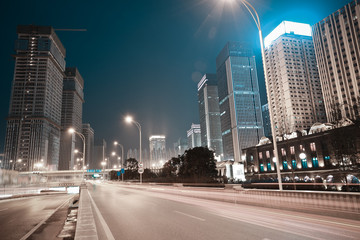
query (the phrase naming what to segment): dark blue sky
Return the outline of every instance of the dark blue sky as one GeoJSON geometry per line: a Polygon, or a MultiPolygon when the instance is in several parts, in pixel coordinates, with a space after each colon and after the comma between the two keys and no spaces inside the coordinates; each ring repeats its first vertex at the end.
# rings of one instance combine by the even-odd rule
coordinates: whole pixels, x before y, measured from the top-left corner
{"type": "MultiPolygon", "coordinates": [[[[138,132],[135,126],[127,126],[123,121],[123,117],[130,112],[143,127],[143,144],[147,147],[149,134],[166,134],[168,148],[180,137],[185,137],[186,133],[192,123],[198,123],[197,82],[202,74],[216,71],[215,64],[216,57],[227,41],[238,41],[249,42],[253,47],[259,59],[260,54],[257,30],[248,13],[241,7],[226,5],[220,0],[148,0],[134,1],[130,0],[114,1],[25,1],[14,0],[0,2],[1,33],[0,46],[1,85],[0,104],[0,150],[3,148],[13,73],[14,63],[12,57],[17,25],[22,24],[50,25],[56,28],[86,28],[88,32],[57,32],[67,51],[67,66],[77,66],[85,82],[85,99],[83,119],[94,127],[96,138],[104,138],[110,143],[117,138],[127,148],[138,148],[138,132]]],[[[261,19],[264,37],[283,20],[295,21],[312,24],[316,23],[349,2],[351,0],[249,0],[257,10],[261,19]]],[[[262,93],[265,92],[261,64],[258,60],[259,81],[262,93]]],[[[262,94],[262,103],[266,103],[266,95],[262,94]]]]}

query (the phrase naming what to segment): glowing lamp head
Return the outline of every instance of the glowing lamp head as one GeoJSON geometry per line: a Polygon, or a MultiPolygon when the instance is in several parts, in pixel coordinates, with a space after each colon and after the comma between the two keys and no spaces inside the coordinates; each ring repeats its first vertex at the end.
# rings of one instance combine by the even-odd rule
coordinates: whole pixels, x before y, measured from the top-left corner
{"type": "Polygon", "coordinates": [[[76,150],[75,148],[74,153],[78,153],[79,152],[77,148],[76,150]]]}
{"type": "Polygon", "coordinates": [[[101,162],[101,165],[104,166],[107,164],[105,162],[101,162]]]}
{"type": "Polygon", "coordinates": [[[112,156],[115,156],[117,154],[114,152],[112,152],[112,156]]]}
{"type": "Polygon", "coordinates": [[[75,133],[75,129],[74,128],[70,128],[69,127],[68,132],[71,134],[75,133]]]}
{"type": "Polygon", "coordinates": [[[114,141],[114,144],[115,146],[119,144],[118,143],[117,141],[114,141]]]}
{"type": "Polygon", "coordinates": [[[126,116],[125,119],[126,122],[129,123],[133,122],[133,118],[130,116],[126,116]]]}

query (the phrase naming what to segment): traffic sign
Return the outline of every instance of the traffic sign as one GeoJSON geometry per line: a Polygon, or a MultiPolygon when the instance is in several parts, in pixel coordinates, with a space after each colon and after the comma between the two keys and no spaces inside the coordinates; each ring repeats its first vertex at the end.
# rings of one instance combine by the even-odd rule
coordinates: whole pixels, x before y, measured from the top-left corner
{"type": "Polygon", "coordinates": [[[117,171],[117,176],[120,176],[121,175],[121,171],[117,171]]]}
{"type": "Polygon", "coordinates": [[[142,167],[138,169],[138,173],[142,174],[144,171],[144,169],[142,167]]]}
{"type": "Polygon", "coordinates": [[[123,167],[121,170],[122,175],[123,174],[125,173],[125,169],[123,167]]]}
{"type": "Polygon", "coordinates": [[[143,163],[139,163],[138,166],[139,164],[139,168],[143,168],[143,163]]]}

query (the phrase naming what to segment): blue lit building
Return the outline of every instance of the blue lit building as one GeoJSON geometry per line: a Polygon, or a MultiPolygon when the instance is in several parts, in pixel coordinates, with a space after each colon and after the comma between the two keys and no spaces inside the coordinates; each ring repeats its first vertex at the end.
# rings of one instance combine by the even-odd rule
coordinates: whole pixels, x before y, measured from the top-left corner
{"type": "Polygon", "coordinates": [[[218,89],[220,112],[221,128],[223,145],[224,159],[234,161],[237,163],[241,162],[241,153],[242,149],[258,144],[260,138],[264,136],[264,131],[262,121],[262,117],[255,57],[253,51],[245,45],[238,42],[228,42],[217,57],[216,61],[218,84],[218,89]]]}
{"type": "Polygon", "coordinates": [[[271,124],[269,112],[269,107],[267,102],[266,104],[262,105],[262,115],[263,119],[264,135],[268,138],[270,139],[272,135],[271,128],[271,124]]]}

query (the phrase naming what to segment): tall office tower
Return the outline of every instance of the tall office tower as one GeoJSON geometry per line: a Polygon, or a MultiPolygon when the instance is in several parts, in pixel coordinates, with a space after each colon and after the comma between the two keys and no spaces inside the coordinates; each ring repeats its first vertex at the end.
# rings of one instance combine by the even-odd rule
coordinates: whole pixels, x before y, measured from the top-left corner
{"type": "MultiPolygon", "coordinates": [[[[106,141],[103,139],[95,139],[94,142],[94,154],[93,161],[89,163],[89,169],[101,169],[102,167],[101,162],[105,161],[106,156],[107,146],[106,141]]],[[[125,158],[124,161],[125,163],[125,158]]]]}
{"type": "Polygon", "coordinates": [[[73,67],[67,67],[65,71],[65,76],[63,82],[62,108],[61,123],[62,130],[61,131],[60,152],[59,169],[62,170],[72,170],[74,166],[74,149],[82,149],[82,145],[81,140],[78,135],[74,134],[69,134],[68,131],[69,128],[74,128],[78,132],[82,132],[82,106],[84,102],[84,92],[83,94],[84,81],[77,68],[73,67]]]}
{"type": "Polygon", "coordinates": [[[269,107],[267,102],[266,104],[262,105],[262,115],[263,119],[264,135],[268,138],[270,138],[272,136],[271,131],[271,124],[269,112],[269,107]]]}
{"type": "Polygon", "coordinates": [[[201,145],[201,129],[200,124],[192,124],[190,129],[187,132],[188,144],[188,148],[200,147],[201,145]]]}
{"type": "Polygon", "coordinates": [[[228,42],[217,57],[216,61],[217,71],[220,112],[221,127],[223,146],[224,160],[233,160],[236,162],[241,162],[241,150],[248,147],[258,144],[260,138],[264,136],[261,111],[260,98],[257,75],[255,57],[251,49],[238,42],[228,42]]]}
{"type": "Polygon", "coordinates": [[[311,27],[307,24],[284,21],[274,29],[264,40],[265,46],[266,70],[268,74],[268,92],[270,93],[273,116],[273,120],[275,125],[276,135],[281,135],[299,130],[308,129],[316,122],[326,122],[326,117],[318,71],[316,63],[314,48],[311,35],[311,27]]]}
{"type": "Polygon", "coordinates": [[[202,78],[198,84],[198,95],[199,111],[201,134],[201,138],[202,146],[206,146],[210,149],[214,151],[217,156],[219,156],[223,154],[222,138],[221,133],[220,114],[218,93],[217,80],[216,74],[205,74],[202,78]]]}
{"type": "Polygon", "coordinates": [[[360,32],[359,28],[360,8],[360,0],[354,0],[313,26],[313,38],[318,66],[320,75],[321,85],[324,97],[326,113],[330,122],[346,117],[350,119],[360,119],[360,75],[359,71],[360,67],[360,32]],[[338,115],[339,109],[341,112],[341,116],[338,115]]]}
{"type": "Polygon", "coordinates": [[[8,167],[22,171],[34,169],[36,163],[43,162],[46,169],[51,170],[57,170],[59,161],[60,135],[61,121],[62,93],[66,51],[56,34],[51,26],[40,26],[28,25],[17,27],[18,38],[15,43],[15,68],[10,103],[9,114],[7,120],[7,124],[5,150],[5,160],[8,167]]]}
{"type": "Polygon", "coordinates": [[[158,165],[161,160],[163,163],[169,159],[166,159],[166,137],[162,135],[152,135],[154,136],[150,136],[149,140],[150,148],[150,163],[149,161],[146,165],[146,162],[144,162],[145,166],[143,167],[149,168],[153,166],[153,164],[158,165]]]}
{"type": "Polygon", "coordinates": [[[84,135],[85,139],[85,153],[82,146],[82,150],[85,155],[85,161],[84,166],[86,166],[88,167],[93,164],[94,160],[93,161],[94,147],[94,131],[92,127],[91,127],[89,123],[86,123],[82,124],[82,134],[84,135]]]}

